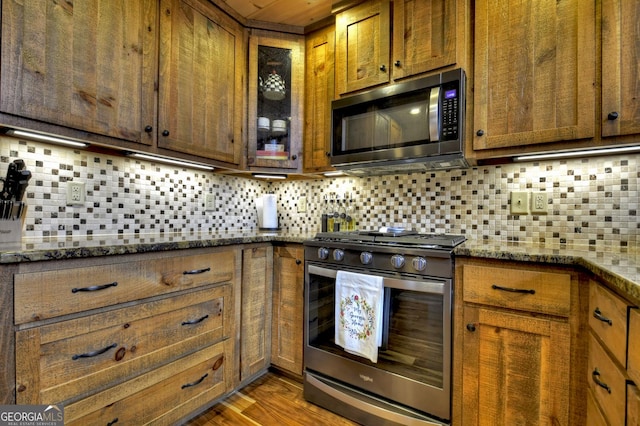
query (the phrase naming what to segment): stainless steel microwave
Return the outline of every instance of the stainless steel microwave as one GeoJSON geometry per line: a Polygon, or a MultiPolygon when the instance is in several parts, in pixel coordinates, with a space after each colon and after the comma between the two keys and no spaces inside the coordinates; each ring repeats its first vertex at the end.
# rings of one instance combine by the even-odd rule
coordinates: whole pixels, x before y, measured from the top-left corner
{"type": "Polygon", "coordinates": [[[464,157],[465,73],[461,68],[426,77],[387,86],[333,101],[332,110],[331,164],[337,169],[353,175],[368,175],[467,167],[467,163],[464,157]]]}

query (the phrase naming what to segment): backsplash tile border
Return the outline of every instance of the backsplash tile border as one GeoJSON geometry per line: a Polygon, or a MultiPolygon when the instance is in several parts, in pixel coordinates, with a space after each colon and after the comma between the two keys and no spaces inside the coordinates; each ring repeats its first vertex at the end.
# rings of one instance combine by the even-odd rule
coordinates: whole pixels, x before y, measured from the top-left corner
{"type": "Polygon", "coordinates": [[[592,250],[626,249],[638,246],[638,192],[639,188],[638,155],[629,155],[476,167],[465,169],[370,177],[343,177],[328,179],[289,181],[274,183],[159,164],[146,161],[54,146],[2,136],[0,140],[0,176],[5,177],[8,163],[19,157],[33,174],[26,196],[28,208],[24,232],[24,238],[96,238],[100,236],[183,233],[202,234],[257,229],[254,199],[263,193],[272,192],[278,194],[278,210],[281,228],[287,231],[310,233],[320,231],[320,215],[325,206],[324,198],[332,193],[351,195],[358,207],[356,216],[360,229],[376,229],[382,226],[402,226],[424,232],[465,234],[470,238],[501,241],[540,242],[550,246],[589,246],[592,250]],[[513,216],[509,211],[509,195],[511,191],[543,191],[550,195],[548,215],[513,216]],[[83,206],[65,206],[65,183],[71,179],[86,182],[87,200],[83,206]],[[207,192],[215,193],[216,210],[208,213],[204,208],[204,197],[207,192]],[[299,214],[297,203],[303,195],[307,200],[306,212],[299,214]]]}

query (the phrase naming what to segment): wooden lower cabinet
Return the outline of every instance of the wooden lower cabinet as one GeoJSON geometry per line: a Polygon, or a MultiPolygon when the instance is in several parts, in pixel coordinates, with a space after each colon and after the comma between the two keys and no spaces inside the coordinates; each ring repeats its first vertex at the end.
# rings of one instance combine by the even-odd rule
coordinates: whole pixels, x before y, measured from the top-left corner
{"type": "Polygon", "coordinates": [[[144,424],[172,424],[200,410],[237,387],[236,322],[236,295],[239,291],[241,270],[241,249],[234,247],[187,250],[173,253],[168,252],[22,264],[13,267],[15,284],[26,287],[15,292],[16,312],[24,311],[25,315],[15,318],[15,404],[62,404],[65,408],[65,424],[144,424]],[[24,289],[36,292],[50,285],[61,287],[66,276],[69,288],[48,305],[44,299],[31,298],[38,303],[29,305],[24,289]],[[110,270],[117,276],[117,285],[93,286],[92,280],[102,281],[110,270]],[[75,299],[77,292],[87,300],[88,310],[75,299]],[[109,293],[119,301],[116,305],[109,303],[109,293]],[[34,313],[48,319],[33,322],[34,313]],[[70,308],[57,311],[56,305],[66,305],[70,308]],[[70,288],[86,288],[74,293],[70,288]],[[55,280],[39,281],[44,276],[55,280]],[[100,306],[99,299],[105,299],[104,306],[100,306]]]}
{"type": "Polygon", "coordinates": [[[270,361],[271,343],[271,303],[272,285],[273,247],[269,244],[255,247],[248,247],[243,250],[243,271],[241,303],[240,366],[240,381],[244,382],[253,378],[257,374],[262,372],[268,368],[270,361]]]}
{"type": "Polygon", "coordinates": [[[302,375],[303,361],[303,302],[304,280],[304,250],[302,245],[286,245],[284,246],[276,246],[274,250],[274,265],[273,308],[271,354],[271,364],[281,369],[297,375],[302,375]]]}
{"type": "Polygon", "coordinates": [[[581,423],[586,402],[580,394],[578,374],[582,371],[580,362],[578,333],[579,327],[578,276],[567,271],[514,262],[489,262],[462,259],[457,260],[455,298],[463,302],[454,306],[454,389],[453,425],[569,425],[581,423]]]}

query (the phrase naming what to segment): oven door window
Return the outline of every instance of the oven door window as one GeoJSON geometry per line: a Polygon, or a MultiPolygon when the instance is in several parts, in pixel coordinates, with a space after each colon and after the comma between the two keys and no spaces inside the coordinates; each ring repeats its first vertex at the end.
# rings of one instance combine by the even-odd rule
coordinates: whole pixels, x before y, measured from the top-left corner
{"type": "Polygon", "coordinates": [[[445,283],[425,281],[425,286],[415,285],[416,281],[404,281],[394,278],[390,287],[385,279],[383,330],[383,341],[378,353],[378,363],[373,363],[367,359],[346,352],[334,342],[335,332],[335,278],[310,273],[307,277],[308,281],[308,322],[307,344],[311,347],[410,378],[437,388],[443,388],[444,373],[449,369],[445,366],[445,357],[449,355],[447,336],[450,331],[450,321],[445,319],[450,316],[450,287],[445,283]],[[408,284],[405,289],[403,283],[408,284]]]}

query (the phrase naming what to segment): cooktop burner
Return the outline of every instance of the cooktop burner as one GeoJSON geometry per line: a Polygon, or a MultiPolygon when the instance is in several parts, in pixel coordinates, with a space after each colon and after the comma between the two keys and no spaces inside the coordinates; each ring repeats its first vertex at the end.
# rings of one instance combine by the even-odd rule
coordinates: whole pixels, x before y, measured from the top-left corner
{"type": "Polygon", "coordinates": [[[416,231],[406,230],[395,230],[387,231],[362,231],[340,232],[324,232],[318,233],[314,239],[325,241],[362,242],[375,243],[389,245],[424,247],[431,247],[452,248],[464,242],[467,238],[461,235],[445,234],[421,234],[416,231]]]}

